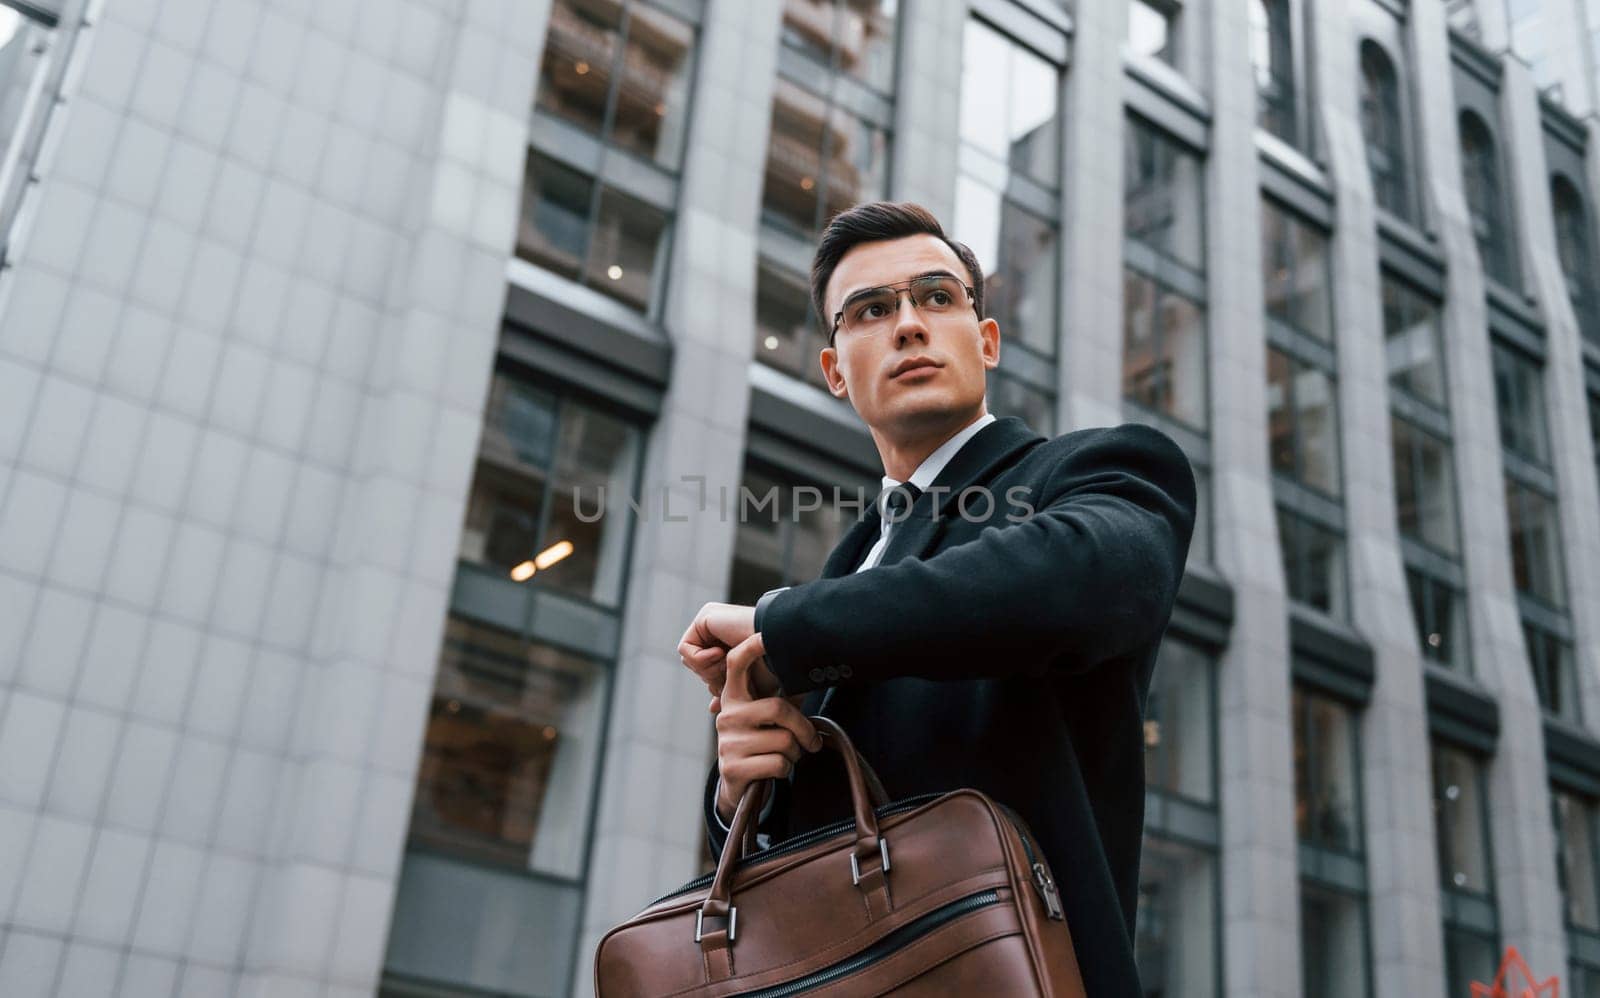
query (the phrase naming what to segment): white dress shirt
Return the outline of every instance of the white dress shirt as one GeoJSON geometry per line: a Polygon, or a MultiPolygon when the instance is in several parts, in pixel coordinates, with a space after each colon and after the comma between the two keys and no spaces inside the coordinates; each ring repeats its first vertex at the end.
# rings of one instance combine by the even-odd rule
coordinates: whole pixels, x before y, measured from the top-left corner
{"type": "MultiPolygon", "coordinates": [[[[997,417],[987,412],[958,431],[926,457],[907,480],[922,491],[926,491],[948,463],[970,438],[997,417]]],[[[887,545],[891,530],[896,525],[883,515],[884,494],[880,493],[877,499],[879,515],[882,519],[880,535],[856,572],[864,571],[877,565],[887,545]]],[[[882,479],[884,493],[901,483],[886,474],[882,479]]],[[[765,820],[769,814],[775,795],[771,795],[768,799],[757,821],[765,820]]],[[[724,832],[730,830],[713,805],[713,815],[724,832]]],[[[758,839],[758,844],[766,837],[762,834],[758,839]]],[[[720,775],[717,792],[720,798],[720,775]]]]}

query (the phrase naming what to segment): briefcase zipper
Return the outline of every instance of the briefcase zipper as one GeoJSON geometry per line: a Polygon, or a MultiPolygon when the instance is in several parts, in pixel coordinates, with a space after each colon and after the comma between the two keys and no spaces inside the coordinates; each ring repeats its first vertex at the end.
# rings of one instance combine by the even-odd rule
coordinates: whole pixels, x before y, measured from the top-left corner
{"type": "Polygon", "coordinates": [[[997,805],[1003,810],[1016,828],[1032,872],[1032,882],[1047,910],[1049,919],[1065,921],[1064,909],[1061,903],[1057,887],[1046,865],[1036,857],[1030,841],[1030,837],[1020,816],[1007,805],[997,805]]]}
{"type": "Polygon", "coordinates": [[[968,896],[946,904],[889,933],[857,954],[790,982],[753,991],[737,993],[736,998],[787,998],[834,982],[880,962],[899,950],[954,920],[970,913],[1000,903],[999,891],[991,889],[968,896]]]}

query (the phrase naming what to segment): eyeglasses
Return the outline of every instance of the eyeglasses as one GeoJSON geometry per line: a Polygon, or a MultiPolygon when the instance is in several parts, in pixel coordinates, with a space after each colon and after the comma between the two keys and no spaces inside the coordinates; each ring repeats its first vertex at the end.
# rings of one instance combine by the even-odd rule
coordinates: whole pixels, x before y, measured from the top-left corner
{"type": "Polygon", "coordinates": [[[835,315],[828,339],[831,346],[838,331],[842,330],[853,335],[869,336],[892,328],[896,325],[901,293],[908,293],[914,309],[926,316],[943,315],[958,311],[970,300],[976,314],[975,290],[950,274],[932,274],[891,285],[879,286],[861,290],[849,296],[835,315]]]}

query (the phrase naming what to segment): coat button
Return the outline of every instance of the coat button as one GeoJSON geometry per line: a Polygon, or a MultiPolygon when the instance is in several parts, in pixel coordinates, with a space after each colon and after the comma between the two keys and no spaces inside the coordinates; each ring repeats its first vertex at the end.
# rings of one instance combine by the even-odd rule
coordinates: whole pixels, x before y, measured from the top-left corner
{"type": "Polygon", "coordinates": [[[835,666],[829,666],[824,669],[824,675],[828,681],[837,681],[840,677],[840,672],[835,666]]]}
{"type": "Polygon", "coordinates": [[[847,665],[839,665],[838,671],[841,678],[851,678],[853,674],[853,671],[851,667],[847,665]]]}
{"type": "Polygon", "coordinates": [[[824,671],[820,668],[813,668],[808,674],[810,679],[814,682],[822,682],[824,679],[824,671]]]}

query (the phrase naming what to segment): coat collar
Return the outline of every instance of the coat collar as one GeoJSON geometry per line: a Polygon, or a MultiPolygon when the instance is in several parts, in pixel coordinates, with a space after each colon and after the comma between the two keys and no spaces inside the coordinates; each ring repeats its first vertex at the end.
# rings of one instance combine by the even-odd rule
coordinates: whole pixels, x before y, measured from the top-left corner
{"type": "MultiPolygon", "coordinates": [[[[878,565],[888,565],[903,558],[924,556],[935,539],[938,523],[956,503],[962,488],[980,481],[1019,450],[1047,439],[1017,417],[1001,417],[983,427],[962,446],[913,505],[906,519],[895,526],[878,565]],[[939,505],[934,509],[934,488],[949,489],[938,493],[939,505]]],[[[881,523],[874,504],[870,504],[835,547],[823,567],[820,578],[836,578],[853,573],[879,535],[881,523]]]]}

